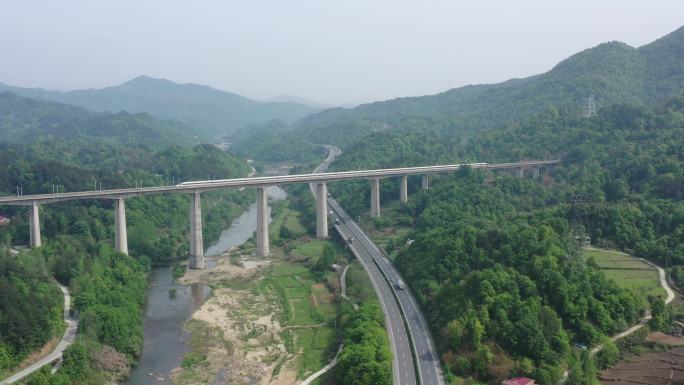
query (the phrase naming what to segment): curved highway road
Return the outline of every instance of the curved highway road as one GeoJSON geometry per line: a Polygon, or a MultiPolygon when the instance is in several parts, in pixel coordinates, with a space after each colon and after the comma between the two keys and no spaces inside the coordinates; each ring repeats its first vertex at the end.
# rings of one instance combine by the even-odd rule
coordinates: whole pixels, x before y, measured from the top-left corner
{"type": "Polygon", "coordinates": [[[334,226],[343,239],[354,238],[348,246],[363,266],[371,281],[386,318],[386,326],[393,356],[393,384],[398,385],[412,385],[417,384],[416,373],[412,355],[410,338],[404,324],[399,305],[395,299],[392,288],[383,277],[382,273],[374,261],[374,256],[376,249],[373,244],[354,223],[352,219],[337,203],[334,199],[328,197],[328,205],[341,222],[334,226]]]}
{"type": "MultiPolygon", "coordinates": [[[[335,227],[343,239],[353,238],[349,246],[367,271],[385,314],[387,327],[393,354],[393,362],[394,384],[417,384],[416,371],[418,374],[420,383],[424,385],[444,385],[438,353],[426,322],[415,299],[409,290],[397,290],[393,284],[401,278],[399,273],[380,250],[335,200],[328,197],[328,207],[339,222],[335,227]],[[418,369],[414,365],[411,343],[414,347],[418,369]],[[402,311],[406,319],[406,325],[402,316],[402,311]],[[385,278],[389,279],[389,284],[385,278]]],[[[323,145],[328,151],[328,156],[312,173],[324,172],[341,152],[338,147],[327,145],[323,145]]],[[[311,183],[311,189],[315,196],[315,188],[311,183]]]]}
{"type": "MultiPolygon", "coordinates": [[[[335,227],[344,240],[350,237],[362,240],[348,245],[365,269],[370,279],[379,301],[385,317],[385,322],[391,349],[393,354],[392,366],[393,380],[393,385],[417,385],[416,372],[412,355],[410,338],[404,324],[398,304],[393,295],[391,286],[387,283],[378,267],[373,261],[373,254],[376,249],[372,243],[358,227],[351,226],[353,220],[337,203],[334,199],[328,196],[328,206],[335,217],[342,219],[335,227]]],[[[337,147],[329,145],[321,145],[329,151],[326,158],[319,166],[314,169],[313,173],[324,172],[342,151],[337,147]]],[[[311,183],[310,188],[312,194],[316,196],[315,184],[311,183]]]]}

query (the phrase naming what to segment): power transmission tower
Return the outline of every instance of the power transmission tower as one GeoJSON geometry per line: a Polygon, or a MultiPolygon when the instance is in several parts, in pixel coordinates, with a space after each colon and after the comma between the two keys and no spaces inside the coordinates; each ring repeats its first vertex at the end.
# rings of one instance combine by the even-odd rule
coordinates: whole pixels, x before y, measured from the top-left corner
{"type": "Polygon", "coordinates": [[[597,111],[595,99],[593,94],[590,94],[587,100],[587,104],[586,104],[584,113],[584,117],[589,118],[595,116],[597,113],[597,111]]]}
{"type": "Polygon", "coordinates": [[[571,207],[571,230],[570,234],[571,238],[571,243],[576,250],[589,245],[591,242],[591,237],[588,235],[584,226],[584,213],[582,209],[585,203],[590,202],[582,194],[578,194],[573,197],[571,207]]]}

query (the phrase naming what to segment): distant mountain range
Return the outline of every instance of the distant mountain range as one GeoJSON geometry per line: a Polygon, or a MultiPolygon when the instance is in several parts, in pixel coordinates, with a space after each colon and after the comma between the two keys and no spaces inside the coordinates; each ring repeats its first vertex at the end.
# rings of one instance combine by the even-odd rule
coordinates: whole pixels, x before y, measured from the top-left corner
{"type": "Polygon", "coordinates": [[[81,139],[86,140],[109,141],[119,143],[144,144],[155,146],[161,146],[175,144],[191,144],[197,142],[197,131],[177,121],[160,121],[145,113],[135,113],[121,112],[114,114],[92,112],[80,107],[43,100],[22,97],[9,92],[0,92],[0,143],[28,143],[40,141],[81,139]]]}
{"type": "Polygon", "coordinates": [[[116,113],[123,111],[130,113],[146,112],[157,118],[178,120],[197,129],[202,136],[211,137],[232,133],[245,125],[264,123],[276,119],[291,123],[300,119],[307,115],[321,110],[325,106],[313,106],[306,103],[287,101],[259,102],[233,93],[217,90],[207,86],[192,84],[180,84],[167,80],[141,76],[120,85],[98,89],[77,90],[65,92],[44,90],[39,88],[24,88],[11,86],[0,83],[0,91],[8,91],[24,97],[49,100],[83,107],[91,111],[116,113]]]}
{"type": "Polygon", "coordinates": [[[619,103],[627,103],[651,105],[677,95],[684,94],[684,26],[668,35],[642,47],[635,48],[619,42],[604,43],[576,54],[561,62],[546,73],[496,84],[466,86],[430,96],[400,98],[392,100],[361,105],[352,109],[335,108],[305,117],[296,124],[291,134],[314,142],[344,145],[352,143],[370,132],[384,131],[409,132],[434,131],[449,135],[464,135],[501,126],[553,108],[581,114],[591,95],[599,107],[619,103]]]}
{"type": "Polygon", "coordinates": [[[330,105],[318,102],[305,98],[296,96],[286,95],[278,95],[273,97],[261,100],[262,103],[282,102],[295,103],[304,105],[312,107],[321,110],[337,107],[337,106],[330,105]]]}

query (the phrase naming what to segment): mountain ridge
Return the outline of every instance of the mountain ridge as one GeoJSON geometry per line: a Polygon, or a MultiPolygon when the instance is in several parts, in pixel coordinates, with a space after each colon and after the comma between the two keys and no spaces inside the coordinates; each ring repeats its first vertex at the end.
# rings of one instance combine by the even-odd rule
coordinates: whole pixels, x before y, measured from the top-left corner
{"type": "Polygon", "coordinates": [[[543,73],[492,84],[471,84],[433,95],[406,97],[364,104],[352,109],[334,108],[310,115],[295,124],[290,134],[308,138],[315,142],[347,146],[370,132],[385,131],[410,132],[429,129],[452,135],[466,135],[512,123],[552,108],[568,110],[581,115],[590,95],[594,97],[599,107],[619,103],[654,105],[684,91],[684,26],[673,32],[654,41],[636,48],[617,41],[606,42],[571,55],[543,73]]]}
{"type": "Polygon", "coordinates": [[[197,132],[177,121],[161,121],[144,112],[133,114],[123,111],[114,114],[93,112],[81,107],[44,100],[23,97],[8,91],[0,91],[0,143],[26,143],[51,140],[89,138],[120,143],[142,143],[155,146],[162,145],[186,145],[197,141],[197,132]]]}
{"type": "Polygon", "coordinates": [[[179,84],[170,80],[141,75],[121,84],[97,89],[88,89],[68,91],[51,91],[40,88],[29,88],[15,87],[0,83],[0,91],[8,91],[21,96],[52,101],[79,106],[95,112],[105,112],[116,113],[122,110],[131,113],[147,112],[159,119],[175,119],[194,127],[206,137],[214,137],[224,134],[229,134],[246,125],[264,123],[276,119],[291,123],[311,113],[320,111],[322,109],[291,102],[274,102],[264,103],[230,92],[218,90],[208,86],[192,83],[179,84]]]}

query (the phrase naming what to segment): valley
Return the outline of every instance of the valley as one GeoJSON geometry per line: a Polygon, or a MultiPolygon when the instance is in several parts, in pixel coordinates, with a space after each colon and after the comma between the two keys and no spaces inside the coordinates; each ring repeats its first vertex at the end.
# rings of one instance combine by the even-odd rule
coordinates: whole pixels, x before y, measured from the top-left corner
{"type": "MultiPolygon", "coordinates": [[[[351,15],[331,4],[327,18],[312,17],[323,10],[292,3],[276,12],[271,5],[234,4],[235,12],[211,12],[218,4],[178,9],[172,1],[166,5],[170,26],[185,33],[164,49],[142,44],[153,36],[160,42],[178,33],[167,29],[140,34],[164,18],[153,3],[133,10],[125,0],[112,17],[139,34],[123,40],[124,30],[101,35],[102,53],[120,52],[121,61],[82,60],[50,83],[84,85],[89,71],[97,71],[95,86],[51,89],[34,86],[47,77],[46,58],[3,69],[0,97],[0,382],[27,385],[391,385],[521,385],[680,384],[684,337],[684,27],[663,24],[657,36],[644,34],[650,22],[639,17],[624,42],[603,39],[621,17],[603,18],[602,32],[558,36],[551,22],[555,14],[575,12],[554,4],[547,23],[526,21],[526,29],[547,25],[543,35],[502,43],[522,30],[510,9],[505,22],[472,22],[471,31],[452,36],[444,31],[463,31],[463,14],[448,4],[433,7],[350,5],[351,15]],[[356,93],[396,96],[346,108],[295,95],[306,89],[323,100],[343,100],[356,93]],[[495,83],[480,84],[478,79],[501,79],[527,60],[536,71],[495,83]],[[126,51],[139,43],[147,48],[133,67],[126,51]],[[430,93],[403,94],[398,90],[421,86],[430,93]],[[185,25],[202,10],[206,23],[185,25]],[[480,59],[473,73],[458,65],[480,59]],[[459,75],[458,88],[439,78],[459,75]],[[171,51],[174,59],[152,64],[171,51]]],[[[21,62],[39,43],[10,47],[3,41],[8,63],[21,62]]],[[[33,36],[13,19],[4,27],[19,41],[33,36]]],[[[61,15],[84,30],[76,35],[88,40],[98,27],[61,15]]],[[[54,58],[55,67],[78,56],[73,48],[54,58]]]]}

